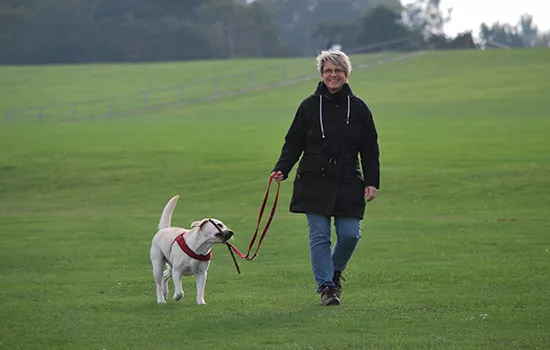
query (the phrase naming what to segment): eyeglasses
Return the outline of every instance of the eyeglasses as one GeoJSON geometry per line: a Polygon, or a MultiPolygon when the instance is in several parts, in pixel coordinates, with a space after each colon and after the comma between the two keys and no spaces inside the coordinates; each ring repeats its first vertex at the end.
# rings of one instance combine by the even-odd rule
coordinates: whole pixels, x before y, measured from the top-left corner
{"type": "Polygon", "coordinates": [[[322,71],[323,74],[334,74],[332,73],[338,74],[342,74],[346,72],[344,69],[340,68],[331,69],[327,68],[322,71]]]}

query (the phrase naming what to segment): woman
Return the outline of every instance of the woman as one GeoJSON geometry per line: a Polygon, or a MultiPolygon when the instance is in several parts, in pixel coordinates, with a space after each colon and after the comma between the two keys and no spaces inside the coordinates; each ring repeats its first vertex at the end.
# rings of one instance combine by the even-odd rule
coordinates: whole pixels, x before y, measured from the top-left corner
{"type": "Polygon", "coordinates": [[[363,218],[366,203],[374,199],[379,187],[379,153],[378,138],[371,112],[365,103],[353,94],[347,82],[352,68],[348,55],[338,50],[329,50],[320,52],[316,60],[321,79],[314,94],[303,100],[287,133],[280,157],[271,174],[278,183],[287,178],[292,168],[301,156],[294,182],[293,194],[290,204],[290,211],[296,213],[305,213],[308,221],[311,265],[322,305],[339,305],[342,289],[341,283],[342,273],[345,269],[361,236],[360,222],[363,218]],[[334,218],[337,240],[331,252],[331,218],[334,218]],[[362,171],[359,166],[359,154],[362,171]]]}

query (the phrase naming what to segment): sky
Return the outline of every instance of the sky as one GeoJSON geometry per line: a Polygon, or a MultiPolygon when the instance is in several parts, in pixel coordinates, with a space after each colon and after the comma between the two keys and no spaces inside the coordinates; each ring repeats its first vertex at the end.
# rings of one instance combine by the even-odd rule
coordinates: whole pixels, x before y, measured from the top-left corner
{"type": "MultiPolygon", "coordinates": [[[[451,21],[445,25],[445,31],[447,35],[452,36],[467,30],[473,30],[474,37],[478,35],[480,24],[484,22],[490,25],[498,21],[501,23],[509,23],[515,25],[523,13],[530,13],[533,17],[533,21],[541,31],[548,31],[550,28],[550,0],[441,0],[440,9],[454,8],[451,17],[451,21]]],[[[402,0],[403,5],[414,1],[412,0],[402,0]]]]}

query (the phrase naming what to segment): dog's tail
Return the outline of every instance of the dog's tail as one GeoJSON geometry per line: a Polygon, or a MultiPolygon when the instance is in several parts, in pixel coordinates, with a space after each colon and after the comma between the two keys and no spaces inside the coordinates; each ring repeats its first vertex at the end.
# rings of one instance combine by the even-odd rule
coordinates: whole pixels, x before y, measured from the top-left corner
{"type": "Polygon", "coordinates": [[[160,230],[171,226],[171,218],[179,197],[177,194],[176,196],[172,197],[166,205],[162,213],[159,224],[158,225],[158,229],[160,230]]]}

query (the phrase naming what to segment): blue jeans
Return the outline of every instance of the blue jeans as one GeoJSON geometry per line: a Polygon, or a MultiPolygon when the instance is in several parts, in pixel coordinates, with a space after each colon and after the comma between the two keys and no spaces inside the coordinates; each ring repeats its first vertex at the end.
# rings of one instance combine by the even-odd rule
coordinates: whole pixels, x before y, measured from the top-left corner
{"type": "Polygon", "coordinates": [[[320,293],[325,286],[334,286],[332,279],[335,271],[344,271],[361,237],[361,230],[360,219],[356,218],[342,217],[335,217],[334,221],[337,239],[331,252],[331,217],[322,215],[306,213],[309,229],[309,235],[310,255],[313,274],[318,287],[317,292],[320,293]]]}

